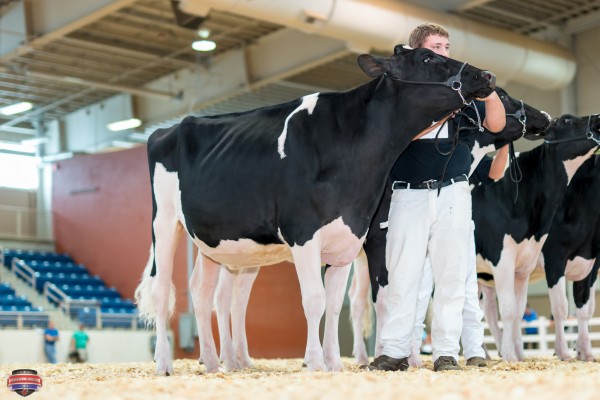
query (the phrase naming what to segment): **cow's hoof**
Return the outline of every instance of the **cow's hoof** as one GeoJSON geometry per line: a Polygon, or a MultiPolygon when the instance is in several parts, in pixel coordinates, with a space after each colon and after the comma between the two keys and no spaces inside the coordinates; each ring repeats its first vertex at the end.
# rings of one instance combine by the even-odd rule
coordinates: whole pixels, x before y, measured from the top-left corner
{"type": "Polygon", "coordinates": [[[339,359],[335,361],[330,361],[325,363],[327,367],[327,371],[332,372],[341,372],[343,369],[343,365],[340,360],[339,359]]]}
{"type": "Polygon", "coordinates": [[[414,353],[409,356],[408,361],[410,367],[420,368],[423,364],[421,359],[419,355],[414,355],[414,353]]]}
{"type": "Polygon", "coordinates": [[[237,359],[237,364],[240,369],[245,369],[254,367],[253,366],[253,364],[250,358],[248,357],[242,357],[237,359]]]}
{"type": "Polygon", "coordinates": [[[355,360],[358,365],[366,365],[369,363],[368,356],[366,349],[362,349],[353,351],[353,354],[355,358],[355,360]]]}
{"type": "Polygon", "coordinates": [[[305,361],[303,364],[303,368],[310,372],[319,371],[327,371],[324,361],[305,361]]]}
{"type": "Polygon", "coordinates": [[[173,375],[173,368],[172,363],[165,364],[161,365],[160,363],[157,364],[156,373],[154,373],[158,376],[169,376],[173,375]]]}

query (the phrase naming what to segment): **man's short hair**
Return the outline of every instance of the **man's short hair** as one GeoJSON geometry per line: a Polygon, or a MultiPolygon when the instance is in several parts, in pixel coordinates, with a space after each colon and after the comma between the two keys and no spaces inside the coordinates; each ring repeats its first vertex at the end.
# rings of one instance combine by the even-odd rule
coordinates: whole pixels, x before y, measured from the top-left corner
{"type": "Polygon", "coordinates": [[[410,47],[415,48],[421,48],[425,40],[428,36],[433,35],[449,38],[449,34],[446,29],[442,26],[438,24],[432,23],[425,23],[416,27],[411,33],[409,37],[409,43],[410,47]]]}

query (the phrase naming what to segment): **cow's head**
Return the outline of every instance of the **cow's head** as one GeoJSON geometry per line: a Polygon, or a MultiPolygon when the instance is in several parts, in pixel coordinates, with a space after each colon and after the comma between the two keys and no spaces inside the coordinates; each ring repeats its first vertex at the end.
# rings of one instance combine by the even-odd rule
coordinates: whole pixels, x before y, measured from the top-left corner
{"type": "Polygon", "coordinates": [[[578,117],[567,114],[553,120],[544,133],[545,144],[563,146],[567,148],[569,153],[578,154],[582,154],[589,149],[596,147],[600,144],[600,114],[596,114],[582,117],[578,117]]]}
{"type": "Polygon", "coordinates": [[[506,113],[506,125],[500,135],[496,135],[501,143],[497,143],[497,148],[505,144],[519,139],[523,136],[531,140],[537,140],[543,138],[543,133],[549,125],[551,121],[551,117],[545,112],[532,107],[521,100],[513,98],[502,88],[496,87],[495,91],[504,105],[506,113]]]}
{"type": "Polygon", "coordinates": [[[491,72],[481,70],[462,62],[438,55],[431,50],[422,48],[414,49],[401,45],[397,45],[392,56],[388,58],[384,58],[366,54],[360,55],[358,59],[358,63],[365,73],[373,78],[382,77],[388,78],[400,87],[414,86],[424,93],[427,88],[437,88],[434,95],[438,98],[428,98],[424,96],[420,99],[424,104],[441,101],[446,101],[451,110],[460,108],[463,104],[477,97],[486,97],[495,89],[495,76],[491,72]]]}

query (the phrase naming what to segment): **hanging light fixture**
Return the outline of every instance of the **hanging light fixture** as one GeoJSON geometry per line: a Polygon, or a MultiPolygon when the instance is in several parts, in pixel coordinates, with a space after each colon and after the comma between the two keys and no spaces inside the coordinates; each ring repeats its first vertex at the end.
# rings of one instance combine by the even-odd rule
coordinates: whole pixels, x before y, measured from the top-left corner
{"type": "Polygon", "coordinates": [[[197,51],[206,52],[213,51],[216,47],[216,43],[213,41],[208,39],[211,33],[210,29],[206,28],[200,28],[197,30],[197,34],[201,39],[192,43],[192,48],[197,51]]]}

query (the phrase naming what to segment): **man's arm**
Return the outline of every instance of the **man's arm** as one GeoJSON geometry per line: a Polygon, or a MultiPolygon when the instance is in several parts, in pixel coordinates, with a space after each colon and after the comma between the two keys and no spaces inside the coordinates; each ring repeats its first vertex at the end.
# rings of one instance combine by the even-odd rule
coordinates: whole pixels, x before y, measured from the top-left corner
{"type": "Polygon", "coordinates": [[[503,130],[505,126],[506,122],[506,112],[503,104],[498,96],[496,92],[492,92],[490,95],[484,98],[477,99],[485,103],[485,110],[486,114],[485,118],[483,122],[483,126],[488,130],[493,133],[497,133],[503,130]]]}
{"type": "Polygon", "coordinates": [[[495,155],[491,164],[490,170],[488,175],[490,179],[496,180],[500,179],[504,176],[505,168],[508,157],[508,143],[498,150],[497,154],[495,155]]]}

